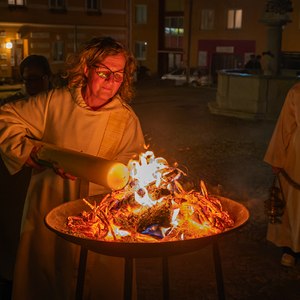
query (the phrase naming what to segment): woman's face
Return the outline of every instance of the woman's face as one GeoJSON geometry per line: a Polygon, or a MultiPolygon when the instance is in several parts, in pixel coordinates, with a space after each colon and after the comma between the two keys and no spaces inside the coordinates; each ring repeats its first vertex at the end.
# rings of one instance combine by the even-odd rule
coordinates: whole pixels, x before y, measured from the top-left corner
{"type": "MultiPolygon", "coordinates": [[[[117,82],[115,79],[118,75],[114,76],[113,73],[109,73],[109,71],[116,72],[124,72],[125,64],[126,63],[125,58],[123,54],[116,54],[118,55],[109,56],[104,59],[101,63],[97,63],[89,69],[86,65],[84,72],[87,79],[87,84],[85,89],[82,94],[85,101],[91,107],[99,107],[105,105],[117,92],[123,80],[117,82]],[[103,73],[110,75],[103,79],[103,73]]],[[[120,73],[119,75],[125,76],[125,74],[120,73]]]]}

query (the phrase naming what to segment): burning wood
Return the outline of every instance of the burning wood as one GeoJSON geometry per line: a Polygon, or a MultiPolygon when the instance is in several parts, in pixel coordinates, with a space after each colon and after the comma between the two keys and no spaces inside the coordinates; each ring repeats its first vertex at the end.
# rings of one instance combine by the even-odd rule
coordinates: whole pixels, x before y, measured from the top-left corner
{"type": "Polygon", "coordinates": [[[140,161],[131,161],[128,166],[130,173],[130,179],[124,189],[110,193],[98,204],[93,205],[84,199],[85,203],[92,209],[88,212],[84,211],[78,216],[69,216],[67,223],[69,228],[75,232],[87,238],[106,241],[133,242],[157,242],[182,240],[202,237],[222,232],[233,225],[233,221],[227,212],[222,210],[221,202],[216,198],[209,195],[202,180],[201,183],[201,191],[185,191],[177,180],[184,173],[175,167],[170,167],[164,158],[155,158],[153,153],[149,151],[140,156],[140,161]]]}

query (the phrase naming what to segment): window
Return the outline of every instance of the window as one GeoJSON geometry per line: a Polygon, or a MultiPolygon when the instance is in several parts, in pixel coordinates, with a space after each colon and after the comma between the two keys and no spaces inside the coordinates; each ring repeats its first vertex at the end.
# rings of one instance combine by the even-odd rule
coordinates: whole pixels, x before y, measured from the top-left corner
{"type": "Polygon", "coordinates": [[[63,62],[64,58],[63,56],[64,48],[64,43],[61,41],[57,41],[59,42],[54,42],[52,46],[53,62],[63,62]]]}
{"type": "Polygon", "coordinates": [[[146,24],[147,22],[147,6],[145,5],[136,5],[135,8],[135,23],[138,24],[146,24]]]}
{"type": "Polygon", "coordinates": [[[183,23],[183,17],[166,17],[165,20],[165,47],[170,48],[183,48],[183,36],[184,32],[183,23]]]}
{"type": "Polygon", "coordinates": [[[230,9],[228,10],[227,19],[227,29],[241,29],[242,25],[242,10],[240,9],[230,9]]]}
{"type": "Polygon", "coordinates": [[[136,42],[136,51],[135,55],[136,59],[141,60],[145,60],[146,58],[147,42],[136,42]]]}
{"type": "Polygon", "coordinates": [[[50,8],[55,9],[64,9],[65,7],[65,1],[63,0],[50,0],[50,8]]]}
{"type": "Polygon", "coordinates": [[[201,21],[200,28],[203,30],[209,30],[213,29],[214,25],[214,10],[212,9],[205,9],[201,10],[201,21]]]}
{"type": "Polygon", "coordinates": [[[8,5],[23,6],[25,6],[25,0],[8,0],[8,5]]]}
{"type": "Polygon", "coordinates": [[[89,11],[99,11],[100,9],[100,5],[99,0],[86,0],[86,9],[89,11]]]}

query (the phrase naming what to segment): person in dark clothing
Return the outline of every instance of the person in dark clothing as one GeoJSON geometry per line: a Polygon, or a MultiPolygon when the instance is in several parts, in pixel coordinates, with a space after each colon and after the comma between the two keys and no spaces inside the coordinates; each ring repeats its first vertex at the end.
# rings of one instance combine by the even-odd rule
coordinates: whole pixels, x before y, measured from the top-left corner
{"type": "MultiPolygon", "coordinates": [[[[13,273],[19,240],[21,221],[23,208],[26,194],[31,176],[31,168],[23,167],[21,171],[11,176],[0,156],[0,209],[2,213],[0,220],[0,299],[7,300],[11,299],[13,273]]],[[[24,87],[18,92],[6,98],[0,100],[0,106],[4,105],[7,103],[20,100],[29,96],[33,96],[41,92],[48,90],[52,88],[51,78],[52,74],[48,61],[44,56],[38,55],[29,55],[21,62],[19,70],[24,82],[24,87]]]]}
{"type": "Polygon", "coordinates": [[[248,69],[254,69],[255,56],[253,53],[250,57],[250,60],[246,63],[245,68],[248,69]]]}
{"type": "Polygon", "coordinates": [[[260,64],[261,56],[262,55],[257,55],[254,62],[254,69],[262,69],[261,62],[260,64]]]}
{"type": "Polygon", "coordinates": [[[6,98],[0,100],[0,107],[6,103],[16,100],[36,95],[41,92],[52,89],[53,85],[51,81],[52,76],[52,72],[48,60],[44,56],[38,55],[30,55],[25,58],[21,63],[19,69],[20,74],[23,80],[24,84],[23,88],[17,93],[6,98]]]}

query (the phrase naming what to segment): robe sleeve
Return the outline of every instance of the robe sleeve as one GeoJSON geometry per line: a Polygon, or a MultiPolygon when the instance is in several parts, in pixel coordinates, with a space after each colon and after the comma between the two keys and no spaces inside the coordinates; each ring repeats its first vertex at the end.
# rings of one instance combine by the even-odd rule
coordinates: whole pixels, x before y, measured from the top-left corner
{"type": "Polygon", "coordinates": [[[287,150],[289,146],[291,138],[297,126],[296,113],[295,109],[299,109],[299,105],[298,102],[300,102],[300,85],[297,84],[290,90],[287,96],[282,109],[270,142],[266,153],[264,159],[264,161],[276,167],[283,168],[287,157],[287,150]]]}
{"type": "Polygon", "coordinates": [[[35,97],[31,97],[3,105],[0,109],[0,153],[5,164],[9,172],[13,174],[19,171],[25,163],[32,149],[33,145],[28,137],[35,139],[41,140],[43,136],[46,120],[45,116],[48,105],[47,99],[52,95],[53,91],[50,93],[42,93],[35,97]]]}
{"type": "Polygon", "coordinates": [[[140,123],[138,118],[134,113],[131,118],[129,120],[122,139],[121,143],[119,147],[119,151],[114,159],[126,165],[130,159],[137,159],[140,154],[145,151],[145,142],[143,134],[140,123]]]}

